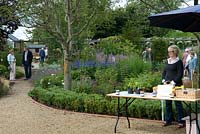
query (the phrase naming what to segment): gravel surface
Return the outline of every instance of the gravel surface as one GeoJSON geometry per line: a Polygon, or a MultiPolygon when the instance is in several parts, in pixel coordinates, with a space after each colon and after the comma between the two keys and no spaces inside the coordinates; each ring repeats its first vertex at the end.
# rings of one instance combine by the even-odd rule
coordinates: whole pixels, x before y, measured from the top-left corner
{"type": "MultiPolygon", "coordinates": [[[[116,117],[78,113],[73,112],[54,109],[40,104],[34,101],[27,95],[28,91],[32,89],[33,87],[29,81],[18,80],[13,87],[10,94],[7,96],[0,98],[0,134],[113,134],[114,126],[116,121],[116,117]]],[[[161,127],[161,122],[157,121],[146,120],[136,119],[130,119],[131,123],[131,127],[129,130],[127,127],[127,122],[126,118],[122,118],[119,123],[118,130],[117,128],[117,133],[122,134],[184,134],[186,129],[177,129],[175,125],[165,128],[161,127]]]]}

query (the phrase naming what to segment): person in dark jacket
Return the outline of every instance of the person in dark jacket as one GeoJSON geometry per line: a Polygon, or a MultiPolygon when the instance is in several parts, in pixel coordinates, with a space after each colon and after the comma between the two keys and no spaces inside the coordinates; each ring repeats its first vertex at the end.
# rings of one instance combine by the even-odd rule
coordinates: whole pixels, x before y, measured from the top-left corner
{"type": "MultiPolygon", "coordinates": [[[[181,59],[180,60],[178,56],[179,52],[179,48],[175,45],[171,45],[168,49],[168,53],[169,57],[167,60],[167,62],[164,70],[162,76],[163,81],[162,79],[163,84],[169,84],[169,83],[175,86],[180,86],[183,84],[182,81],[183,74],[184,70],[183,63],[181,59]]],[[[166,100],[166,121],[163,125],[163,126],[167,126],[172,124],[173,117],[172,106],[172,101],[170,100],[166,100]]],[[[178,115],[178,128],[183,128],[185,125],[183,119],[182,121],[183,115],[183,110],[182,103],[179,101],[175,101],[175,104],[178,115]]]]}
{"type": "Polygon", "coordinates": [[[22,59],[22,63],[24,67],[25,73],[25,78],[26,76],[25,80],[26,80],[30,79],[32,74],[31,70],[32,64],[33,55],[31,51],[30,51],[28,47],[24,48],[24,50],[22,59]]]}
{"type": "Polygon", "coordinates": [[[40,63],[42,67],[44,62],[45,56],[45,52],[43,47],[39,52],[40,59],[40,63]]]}

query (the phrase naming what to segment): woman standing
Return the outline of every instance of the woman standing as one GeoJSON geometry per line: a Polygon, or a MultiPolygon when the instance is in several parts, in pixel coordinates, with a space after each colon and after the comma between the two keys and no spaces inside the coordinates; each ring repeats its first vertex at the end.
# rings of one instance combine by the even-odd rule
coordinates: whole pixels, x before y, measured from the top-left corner
{"type": "MultiPolygon", "coordinates": [[[[168,49],[168,53],[169,57],[167,60],[167,62],[164,70],[162,75],[163,81],[162,79],[163,84],[167,84],[169,83],[174,85],[175,86],[181,86],[183,84],[182,81],[183,73],[184,69],[183,68],[183,64],[182,60],[180,60],[178,56],[179,52],[179,48],[175,45],[171,45],[168,49]]],[[[172,101],[170,100],[166,100],[166,121],[163,125],[163,126],[167,126],[172,124],[173,117],[172,106],[172,101]]],[[[182,121],[183,115],[183,109],[181,101],[175,101],[175,104],[178,115],[178,128],[183,128],[185,125],[183,119],[182,121]]]]}
{"type": "Polygon", "coordinates": [[[10,81],[14,81],[15,80],[16,72],[16,59],[14,55],[14,50],[10,50],[8,56],[7,55],[7,60],[9,65],[10,71],[10,81]]]}

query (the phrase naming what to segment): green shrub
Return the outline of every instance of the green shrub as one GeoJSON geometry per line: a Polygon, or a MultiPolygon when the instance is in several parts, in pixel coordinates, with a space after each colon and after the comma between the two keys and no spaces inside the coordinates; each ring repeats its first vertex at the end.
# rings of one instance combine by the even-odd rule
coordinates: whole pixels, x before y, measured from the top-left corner
{"type": "Polygon", "coordinates": [[[110,54],[117,55],[119,54],[128,55],[133,52],[134,48],[135,48],[132,43],[128,40],[121,36],[112,36],[105,38],[101,40],[101,41],[97,46],[100,50],[104,52],[105,55],[107,55],[106,61],[107,61],[109,53],[110,54]]]}
{"type": "Polygon", "coordinates": [[[64,103],[65,104],[64,102],[66,101],[64,101],[65,99],[65,95],[62,93],[57,93],[57,95],[56,93],[52,99],[52,104],[54,107],[64,109],[65,107],[64,103]]]}
{"type": "Polygon", "coordinates": [[[7,68],[8,64],[7,59],[8,52],[1,52],[0,55],[0,64],[6,66],[7,68]]]}
{"type": "Polygon", "coordinates": [[[94,92],[99,93],[105,95],[105,94],[110,93],[114,91],[117,84],[117,72],[115,68],[108,67],[110,68],[98,69],[97,68],[95,75],[95,79],[97,83],[96,91],[94,92]]]}
{"type": "Polygon", "coordinates": [[[80,80],[81,77],[88,76],[92,78],[93,79],[96,77],[94,76],[96,71],[96,67],[80,67],[82,68],[72,70],[71,75],[72,75],[72,79],[75,80],[80,80]]]}
{"type": "Polygon", "coordinates": [[[139,99],[135,100],[129,107],[129,112],[130,116],[140,118],[156,119],[161,119],[161,103],[160,101],[150,100],[146,101],[139,99]]]}
{"type": "Polygon", "coordinates": [[[47,88],[55,86],[63,87],[63,84],[64,80],[63,81],[64,77],[63,74],[59,74],[61,75],[55,75],[47,76],[41,79],[39,84],[42,86],[40,87],[47,88]]]}
{"type": "Polygon", "coordinates": [[[87,45],[87,46],[84,47],[82,51],[81,49],[81,55],[80,56],[82,57],[79,57],[85,61],[96,60],[96,51],[94,47],[92,46],[87,45]]]}
{"type": "Polygon", "coordinates": [[[161,38],[155,37],[154,39],[153,37],[152,44],[152,50],[154,57],[154,62],[157,63],[163,62],[163,59],[164,61],[167,57],[167,50],[169,45],[169,41],[163,38],[161,38]]]}
{"type": "Polygon", "coordinates": [[[16,68],[16,79],[24,77],[25,73],[24,75],[24,71],[18,68],[16,68]]]}
{"type": "Polygon", "coordinates": [[[129,87],[134,89],[138,88],[142,89],[147,92],[152,92],[152,88],[155,86],[156,86],[161,83],[161,73],[157,72],[154,73],[150,72],[148,73],[144,73],[139,75],[135,77],[129,78],[126,79],[124,83],[124,88],[127,89],[129,87]]]}
{"type": "Polygon", "coordinates": [[[146,64],[142,59],[142,58],[137,55],[133,55],[131,56],[126,59],[124,59],[120,61],[119,62],[116,66],[116,67],[118,74],[118,81],[122,81],[126,78],[130,78],[131,77],[136,76],[141,73],[146,72],[150,72],[151,70],[151,64],[147,62],[146,64]]]}
{"type": "MultiPolygon", "coordinates": [[[[33,90],[29,92],[29,96],[30,96],[34,99],[42,103],[53,107],[70,110],[80,112],[84,112],[97,114],[101,114],[116,115],[117,113],[117,99],[111,99],[111,98],[96,94],[92,94],[78,93],[61,89],[58,87],[52,87],[48,89],[44,89],[40,87],[38,87],[33,90]]],[[[145,118],[154,119],[161,119],[161,107],[160,101],[153,101],[136,99],[130,106],[129,109],[129,113],[131,117],[145,118]]],[[[125,100],[121,98],[121,105],[124,104],[125,100]]],[[[123,116],[125,116],[125,113],[123,113],[123,116]]]]}
{"type": "Polygon", "coordinates": [[[0,64],[0,76],[5,76],[5,73],[9,71],[8,70],[6,66],[0,64]]]}
{"type": "Polygon", "coordinates": [[[8,94],[10,87],[9,85],[9,81],[4,79],[0,77],[0,96],[2,96],[8,94]]]}
{"type": "Polygon", "coordinates": [[[91,78],[88,76],[84,76],[79,79],[81,80],[76,80],[72,81],[72,90],[78,93],[85,93],[90,94],[88,93],[93,93],[92,89],[93,85],[91,78]]]}

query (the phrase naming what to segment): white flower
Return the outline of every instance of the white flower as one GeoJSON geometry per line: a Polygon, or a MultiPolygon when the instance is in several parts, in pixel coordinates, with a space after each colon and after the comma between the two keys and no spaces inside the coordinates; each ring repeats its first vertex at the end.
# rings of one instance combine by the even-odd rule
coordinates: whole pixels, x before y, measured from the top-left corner
{"type": "Polygon", "coordinates": [[[61,84],[64,85],[64,82],[61,84]]]}
{"type": "Polygon", "coordinates": [[[50,85],[50,82],[48,82],[48,85],[50,85]]]}
{"type": "Polygon", "coordinates": [[[54,76],[56,74],[51,74],[51,76],[54,76]]]}

